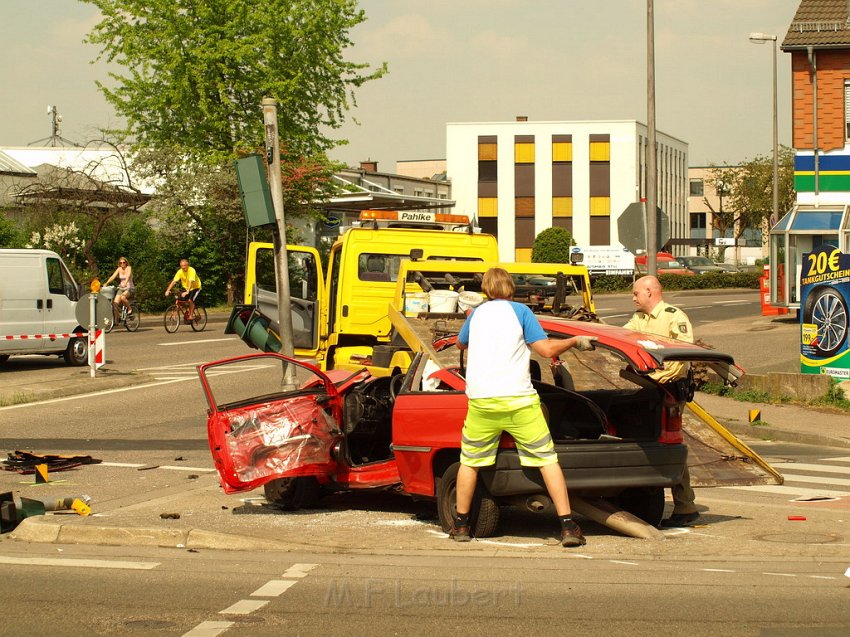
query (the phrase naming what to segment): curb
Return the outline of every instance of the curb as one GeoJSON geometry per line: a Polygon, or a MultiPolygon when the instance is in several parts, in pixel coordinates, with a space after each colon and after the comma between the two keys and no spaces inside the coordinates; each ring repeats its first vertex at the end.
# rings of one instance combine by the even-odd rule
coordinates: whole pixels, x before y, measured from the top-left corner
{"type": "Polygon", "coordinates": [[[739,421],[721,420],[721,424],[735,434],[768,441],[778,441],[812,445],[850,448],[850,438],[842,438],[809,433],[803,433],[775,428],[770,425],[753,426],[739,421]]]}
{"type": "Polygon", "coordinates": [[[82,526],[78,524],[64,524],[47,521],[43,518],[25,518],[12,533],[8,534],[9,539],[21,542],[121,546],[137,546],[169,548],[219,550],[267,550],[288,551],[299,550],[289,544],[277,541],[196,529],[168,529],[143,527],[82,526]]]}
{"type": "Polygon", "coordinates": [[[27,385],[13,385],[5,387],[4,391],[0,391],[0,408],[4,408],[90,393],[94,393],[154,382],[154,377],[142,372],[111,372],[107,369],[97,372],[102,375],[93,379],[89,377],[74,379],[52,389],[45,390],[38,388],[30,390],[27,385]],[[3,404],[3,400],[16,399],[13,403],[3,404]]]}

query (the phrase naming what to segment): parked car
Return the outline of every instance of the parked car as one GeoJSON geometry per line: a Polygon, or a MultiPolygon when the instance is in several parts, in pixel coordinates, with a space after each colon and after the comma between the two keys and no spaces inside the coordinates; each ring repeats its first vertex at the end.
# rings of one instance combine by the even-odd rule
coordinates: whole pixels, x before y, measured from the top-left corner
{"type": "MultiPolygon", "coordinates": [[[[658,252],[656,258],[656,267],[659,274],[674,274],[690,276],[696,274],[685,267],[671,253],[658,252]]],[[[644,254],[635,257],[635,273],[639,276],[647,274],[647,256],[644,254]]]]}
{"type": "MultiPolygon", "coordinates": [[[[448,335],[436,344],[419,347],[408,372],[374,378],[368,371],[322,370],[310,364],[269,352],[224,359],[199,366],[198,371],[209,406],[207,425],[210,449],[225,493],[240,493],[263,486],[267,500],[289,510],[312,506],[325,492],[361,489],[396,489],[416,498],[435,500],[442,529],[449,530],[453,514],[461,432],[467,409],[462,355],[448,335]]],[[[729,354],[607,325],[541,317],[541,325],[552,339],[583,335],[598,337],[593,352],[568,351],[556,363],[532,356],[532,379],[543,403],[560,462],[572,494],[611,500],[651,524],[658,525],[664,509],[664,489],[678,483],[688,457],[682,434],[682,415],[688,396],[655,383],[648,375],[669,360],[703,361],[729,383],[743,375],[729,354]]],[[[547,506],[546,490],[537,471],[523,470],[512,438],[503,435],[495,466],[480,470],[477,515],[472,521],[474,536],[492,536],[498,525],[500,505],[519,505],[536,511],[547,506]]],[[[451,325],[442,319],[443,329],[459,328],[461,317],[451,325]]]]}
{"type": "Polygon", "coordinates": [[[711,272],[721,273],[727,271],[715,263],[705,256],[682,256],[676,258],[682,265],[696,274],[705,274],[711,272]]]}
{"type": "Polygon", "coordinates": [[[743,270],[734,264],[722,262],[720,263],[715,263],[715,265],[725,272],[728,273],[737,273],[743,271],[743,270]]]}

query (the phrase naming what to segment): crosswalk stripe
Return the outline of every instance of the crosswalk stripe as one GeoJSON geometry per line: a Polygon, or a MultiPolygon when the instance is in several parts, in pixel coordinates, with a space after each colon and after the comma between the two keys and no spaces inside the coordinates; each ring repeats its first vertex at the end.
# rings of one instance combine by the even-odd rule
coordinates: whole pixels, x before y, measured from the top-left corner
{"type": "Polygon", "coordinates": [[[843,462],[850,462],[850,456],[845,456],[847,457],[828,458],[822,459],[823,461],[828,462],[836,462],[834,461],[843,462]]]}
{"type": "Polygon", "coordinates": [[[718,487],[724,489],[734,489],[784,495],[790,495],[816,497],[816,496],[835,497],[843,497],[850,496],[850,492],[824,489],[814,489],[782,485],[755,485],[751,486],[740,486],[718,487]]]}
{"type": "Polygon", "coordinates": [[[808,476],[807,475],[783,473],[786,482],[800,482],[840,486],[850,486],[850,479],[846,479],[831,477],[808,476]]]}
{"type": "Polygon", "coordinates": [[[844,467],[825,465],[803,463],[783,462],[775,462],[770,465],[778,469],[787,468],[792,470],[807,471],[825,473],[833,473],[846,475],[850,475],[850,469],[844,467]]]}
{"type": "Polygon", "coordinates": [[[156,562],[141,562],[106,560],[92,559],[60,558],[30,558],[6,556],[0,556],[0,564],[59,567],[80,568],[95,568],[141,570],[151,570],[157,568],[160,563],[156,562]]]}

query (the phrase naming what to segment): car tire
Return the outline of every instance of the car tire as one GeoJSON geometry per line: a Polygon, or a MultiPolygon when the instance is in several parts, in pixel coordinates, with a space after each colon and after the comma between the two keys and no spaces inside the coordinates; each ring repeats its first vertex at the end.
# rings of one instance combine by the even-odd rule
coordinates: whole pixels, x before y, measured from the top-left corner
{"type": "Polygon", "coordinates": [[[641,487],[627,489],[620,493],[617,500],[620,507],[654,527],[658,526],[663,518],[665,502],[664,489],[660,487],[641,487]]]}
{"type": "Polygon", "coordinates": [[[848,307],[842,295],[838,289],[830,286],[822,286],[815,289],[808,295],[803,314],[803,322],[817,325],[818,331],[818,342],[815,348],[818,356],[827,357],[832,356],[840,350],[847,338],[848,326],[848,307]]]}
{"type": "MultiPolygon", "coordinates": [[[[498,504],[489,494],[479,480],[476,489],[470,514],[470,525],[472,532],[472,536],[482,538],[494,535],[498,527],[500,513],[498,504]]],[[[456,512],[456,490],[457,474],[461,464],[457,462],[448,467],[440,479],[437,489],[437,501],[438,515],[442,530],[447,533],[451,530],[456,512]]]]}
{"type": "Polygon", "coordinates": [[[11,355],[6,354],[2,354],[1,356],[0,354],[0,365],[1,365],[7,362],[10,356],[11,355]]]}
{"type": "Polygon", "coordinates": [[[304,508],[314,508],[320,499],[322,494],[321,486],[315,477],[298,477],[294,478],[284,478],[273,480],[264,485],[264,494],[269,503],[284,510],[292,511],[304,508]]]}
{"type": "Polygon", "coordinates": [[[69,342],[63,354],[63,358],[68,365],[75,366],[82,366],[88,364],[88,344],[86,339],[80,338],[72,338],[69,342]]]}

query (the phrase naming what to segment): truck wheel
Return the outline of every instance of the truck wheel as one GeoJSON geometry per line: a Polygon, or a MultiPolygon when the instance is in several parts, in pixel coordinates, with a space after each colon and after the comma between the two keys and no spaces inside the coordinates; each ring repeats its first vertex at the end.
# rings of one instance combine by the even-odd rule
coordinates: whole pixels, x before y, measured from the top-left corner
{"type": "MultiPolygon", "coordinates": [[[[473,537],[488,537],[493,536],[498,526],[499,518],[499,507],[496,502],[487,492],[479,480],[477,486],[470,513],[470,525],[473,537]]],[[[456,511],[456,482],[460,463],[455,463],[448,467],[440,480],[437,491],[437,504],[439,520],[443,531],[448,533],[452,526],[456,511]]]]}
{"type": "Polygon", "coordinates": [[[817,324],[818,336],[816,350],[819,356],[828,357],[838,353],[847,337],[848,329],[848,308],[840,292],[835,288],[828,286],[823,286],[815,289],[809,294],[803,314],[803,322],[817,324]]]}
{"type": "Polygon", "coordinates": [[[665,501],[663,487],[640,487],[627,489],[620,493],[617,499],[620,506],[625,510],[655,527],[661,523],[663,516],[665,501]]]}
{"type": "Polygon", "coordinates": [[[69,342],[67,347],[63,354],[63,358],[68,365],[77,366],[87,365],[88,361],[88,345],[86,340],[81,338],[72,338],[69,342]]]}
{"type": "Polygon", "coordinates": [[[294,478],[283,478],[274,480],[264,485],[264,494],[269,503],[284,510],[292,511],[304,508],[314,508],[321,497],[322,493],[321,486],[315,477],[298,477],[294,478]]]}

